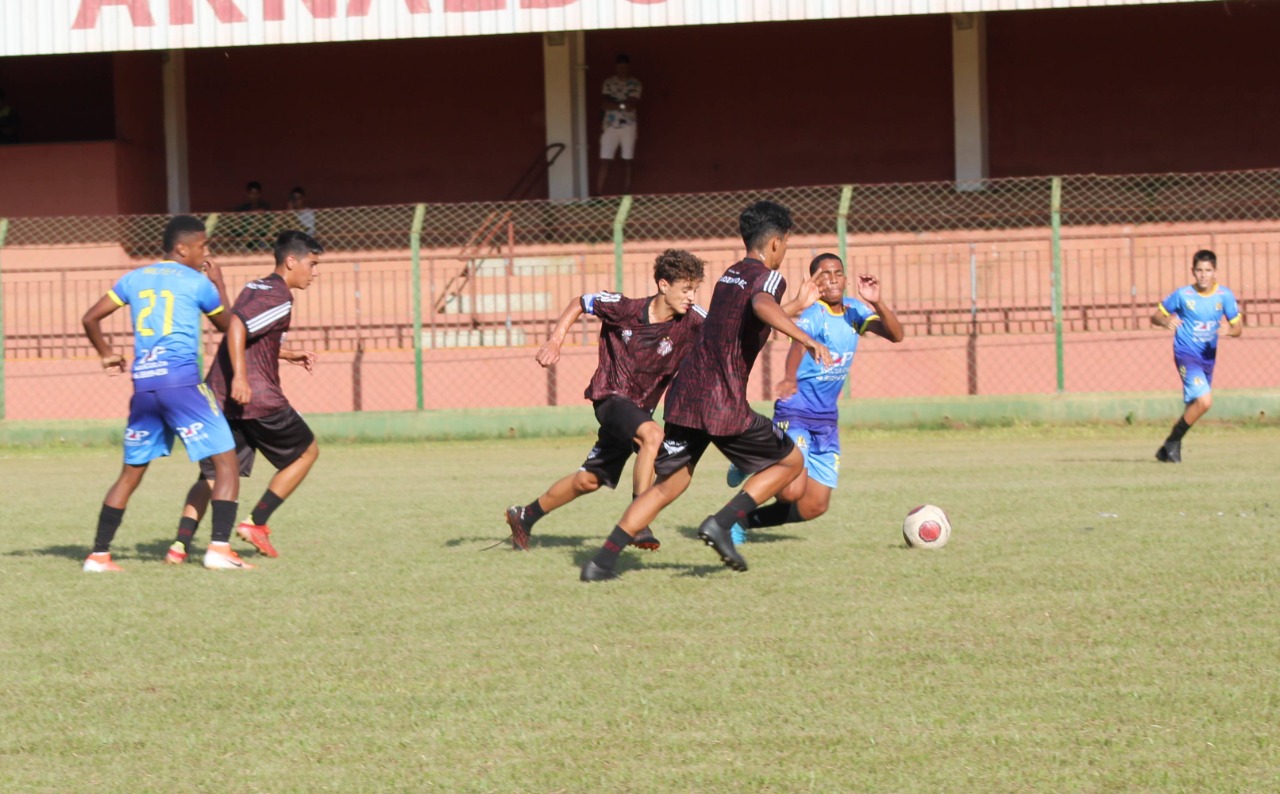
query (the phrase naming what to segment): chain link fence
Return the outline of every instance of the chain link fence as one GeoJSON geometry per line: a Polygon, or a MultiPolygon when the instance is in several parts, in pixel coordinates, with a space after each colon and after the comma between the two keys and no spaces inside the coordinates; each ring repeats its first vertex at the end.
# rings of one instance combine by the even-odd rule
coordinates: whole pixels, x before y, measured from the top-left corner
{"type": "MultiPolygon", "coordinates": [[[[233,300],[246,282],[271,272],[270,243],[281,229],[310,231],[326,246],[317,283],[296,297],[287,346],[319,352],[316,372],[283,366],[285,391],[303,412],[382,411],[579,404],[596,362],[596,321],[578,321],[555,368],[540,369],[533,356],[564,308],[580,294],[608,288],[636,296],[652,292],[652,259],[667,247],[687,248],[708,261],[703,303],[720,272],[742,256],[736,216],[750,202],[765,197],[789,205],[796,223],[783,271],[793,293],[814,254],[832,250],[844,256],[850,272],[875,273],[908,335],[899,346],[872,337],[860,349],[849,389],[852,398],[1077,392],[1168,392],[1175,407],[1179,388],[1168,335],[1148,323],[1159,299],[1190,281],[1190,255],[1202,247],[1218,252],[1220,281],[1235,290],[1246,318],[1246,334],[1223,344],[1216,388],[1280,388],[1280,366],[1273,353],[1280,326],[1280,170],[1217,173],[1000,179],[974,185],[935,183],[794,187],[763,191],[551,201],[409,205],[205,215],[233,300]]],[[[78,319],[123,272],[158,258],[165,215],[120,217],[0,219],[0,321],[4,353],[0,375],[0,419],[119,417],[130,391],[129,381],[103,375],[78,319]]],[[[772,341],[750,384],[752,399],[770,399],[787,347],[785,339],[772,341]]],[[[121,311],[104,325],[117,350],[132,346],[128,313],[121,311]]],[[[220,336],[207,330],[205,356],[210,357],[220,336]]]]}

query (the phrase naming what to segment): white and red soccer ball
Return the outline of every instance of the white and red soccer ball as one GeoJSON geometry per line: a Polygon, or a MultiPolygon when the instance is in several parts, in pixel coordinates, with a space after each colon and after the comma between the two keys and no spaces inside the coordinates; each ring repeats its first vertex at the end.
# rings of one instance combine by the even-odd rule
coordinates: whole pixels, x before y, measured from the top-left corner
{"type": "Polygon", "coordinates": [[[914,548],[939,549],[946,545],[949,540],[951,532],[951,524],[944,511],[935,505],[925,504],[915,508],[908,513],[903,523],[903,535],[907,544],[914,548]]]}

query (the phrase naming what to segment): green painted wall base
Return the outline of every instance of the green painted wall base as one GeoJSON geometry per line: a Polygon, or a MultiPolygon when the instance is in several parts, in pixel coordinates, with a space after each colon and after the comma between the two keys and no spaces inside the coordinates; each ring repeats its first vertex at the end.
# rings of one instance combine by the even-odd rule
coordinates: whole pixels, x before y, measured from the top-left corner
{"type": "MultiPolygon", "coordinates": [[[[1177,393],[1154,393],[1119,393],[921,398],[844,401],[840,406],[843,427],[908,427],[1131,422],[1173,423],[1182,410],[1177,393]]],[[[307,420],[322,442],[397,442],[594,435],[597,422],[589,405],[578,406],[409,412],[377,412],[307,415],[307,420]]],[[[0,447],[35,447],[117,445],[123,420],[64,420],[60,421],[0,421],[0,447]]],[[[1209,419],[1216,421],[1265,422],[1280,416],[1280,390],[1217,391],[1209,419]]],[[[756,409],[769,415],[770,403],[755,403],[756,409]]]]}

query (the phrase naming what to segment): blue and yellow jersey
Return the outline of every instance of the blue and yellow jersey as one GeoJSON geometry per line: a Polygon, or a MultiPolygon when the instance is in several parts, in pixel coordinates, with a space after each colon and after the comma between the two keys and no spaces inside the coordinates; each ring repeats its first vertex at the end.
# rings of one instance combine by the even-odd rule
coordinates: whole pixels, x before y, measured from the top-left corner
{"type": "Polygon", "coordinates": [[[1177,315],[1181,321],[1174,335],[1174,356],[1192,356],[1207,360],[1215,359],[1220,322],[1224,318],[1233,325],[1241,321],[1235,296],[1226,286],[1218,285],[1208,294],[1198,292],[1193,284],[1176,290],[1161,302],[1158,309],[1165,315],[1177,315]]]}
{"type": "Polygon", "coordinates": [[[203,273],[175,262],[165,261],[135,269],[121,277],[107,294],[120,306],[129,305],[134,331],[134,358],[132,372],[135,388],[150,390],[199,384],[198,351],[200,342],[201,314],[216,315],[224,309],[216,287],[203,273]]]}
{"type": "Polygon", "coordinates": [[[796,375],[797,391],[792,397],[776,402],[774,419],[796,417],[814,421],[835,422],[838,415],[837,402],[849,371],[861,334],[865,333],[870,323],[880,317],[860,300],[845,297],[841,307],[832,307],[821,301],[806,309],[796,321],[798,326],[816,340],[827,346],[831,353],[832,365],[825,367],[806,354],[802,360],[796,375]]]}

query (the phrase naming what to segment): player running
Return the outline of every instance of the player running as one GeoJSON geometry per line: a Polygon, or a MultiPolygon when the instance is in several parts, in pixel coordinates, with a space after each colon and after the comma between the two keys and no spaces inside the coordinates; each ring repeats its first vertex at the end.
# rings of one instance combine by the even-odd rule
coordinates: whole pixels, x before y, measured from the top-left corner
{"type": "MultiPolygon", "coordinates": [[[[582,295],[566,307],[547,342],[538,351],[536,359],[545,368],[559,361],[561,345],[570,328],[584,312],[600,318],[599,365],[584,395],[592,402],[600,427],[596,444],[579,470],[556,481],[545,493],[526,506],[514,505],[506,509],[506,520],[512,531],[513,548],[527,550],[533,525],[549,512],[601,487],[615,488],[628,458],[636,453],[632,484],[633,499],[653,482],[654,464],[663,440],[663,432],[652,417],[656,405],[700,332],[707,311],[693,302],[704,277],[705,262],[687,251],[670,249],[656,257],[653,274],[658,292],[646,298],[629,298],[611,291],[582,295]]],[[[630,541],[642,549],[657,550],[661,544],[646,525],[630,541]]]]}
{"type": "MultiPolygon", "coordinates": [[[[232,310],[229,326],[208,373],[207,382],[229,420],[241,477],[250,477],[258,451],[278,470],[249,517],[236,527],[236,534],[268,557],[277,557],[267,523],[274,511],[289,497],[305,478],[320,454],[313,432],[284,395],[280,384],[279,361],[284,360],[312,371],[317,355],[309,351],[286,350],[281,347],[292,318],[293,290],[305,290],[318,276],[318,266],[323,247],[303,231],[289,230],[280,233],[274,243],[275,272],[245,285],[232,310]]],[[[166,555],[166,563],[181,564],[186,560],[193,535],[209,501],[214,473],[212,461],[200,460],[200,477],[189,490],[176,538],[166,555]]]]}
{"type": "Polygon", "coordinates": [[[192,216],[178,216],[169,221],[162,236],[166,260],[139,268],[124,275],[83,317],[83,326],[109,376],[125,372],[125,357],[115,353],[102,332],[101,321],[122,306],[129,305],[134,329],[133,393],[124,441],[124,466],[102,502],[93,551],[82,565],[85,572],[114,572],[122,570],[111,558],[110,547],[131,496],[139,485],[151,460],[170,454],[175,435],[181,438],[191,461],[209,458],[213,470],[212,501],[212,541],[203,558],[206,569],[250,569],[228,544],[237,509],[238,483],[232,433],[212,393],[200,381],[197,352],[200,342],[200,317],[203,312],[221,332],[228,328],[226,292],[220,269],[209,259],[205,223],[192,216]]]}
{"type": "MultiPolygon", "coordinates": [[[[861,334],[873,333],[897,344],[904,338],[903,328],[891,308],[882,299],[880,282],[874,275],[860,274],[857,278],[857,299],[845,297],[847,279],[843,261],[835,254],[825,253],[813,258],[809,270],[822,292],[819,301],[804,311],[795,324],[830,349],[832,364],[826,368],[805,355],[803,344],[793,341],[786,360],[784,380],[777,385],[779,398],[775,404],[774,424],[789,435],[804,455],[804,471],[777,495],[775,503],[757,509],[731,528],[735,546],[746,541],[744,526],[751,529],[811,520],[827,513],[832,490],[837,487],[840,461],[840,446],[837,403],[849,373],[861,334]]],[[[730,487],[737,487],[746,477],[732,464],[727,479],[730,487]]]]}
{"type": "Polygon", "coordinates": [[[1181,440],[1194,423],[1209,410],[1212,404],[1211,385],[1216,359],[1219,328],[1223,319],[1227,320],[1230,337],[1240,337],[1244,327],[1233,291],[1216,282],[1216,256],[1211,250],[1200,250],[1193,255],[1192,264],[1193,284],[1178,289],[1163,300],[1151,318],[1152,325],[1174,330],[1174,360],[1183,383],[1184,413],[1154,456],[1158,461],[1172,463],[1181,463],[1181,440]]]}
{"type": "Polygon", "coordinates": [[[686,491],[697,463],[712,443],[740,469],[751,474],[744,487],[725,507],[702,522],[696,534],[731,568],[745,572],[747,565],[732,543],[730,528],[763,502],[776,495],[803,470],[803,457],[790,438],[750,407],[746,397],[747,378],[758,355],[774,328],[797,341],[825,366],[832,364],[828,349],[796,326],[788,314],[797,314],[818,298],[812,278],[806,281],[799,300],[785,308],[779,303],[787,285],[778,271],[785,256],[792,220],[788,209],[778,204],[762,200],[742,211],[738,223],[747,252],[746,258],[727,269],[717,282],[702,333],[673,380],[664,408],[665,436],[655,467],[658,480],[631,503],[599,552],[581,569],[580,580],[591,582],[617,578],[615,564],[622,549],[668,505],[686,491]]]}

